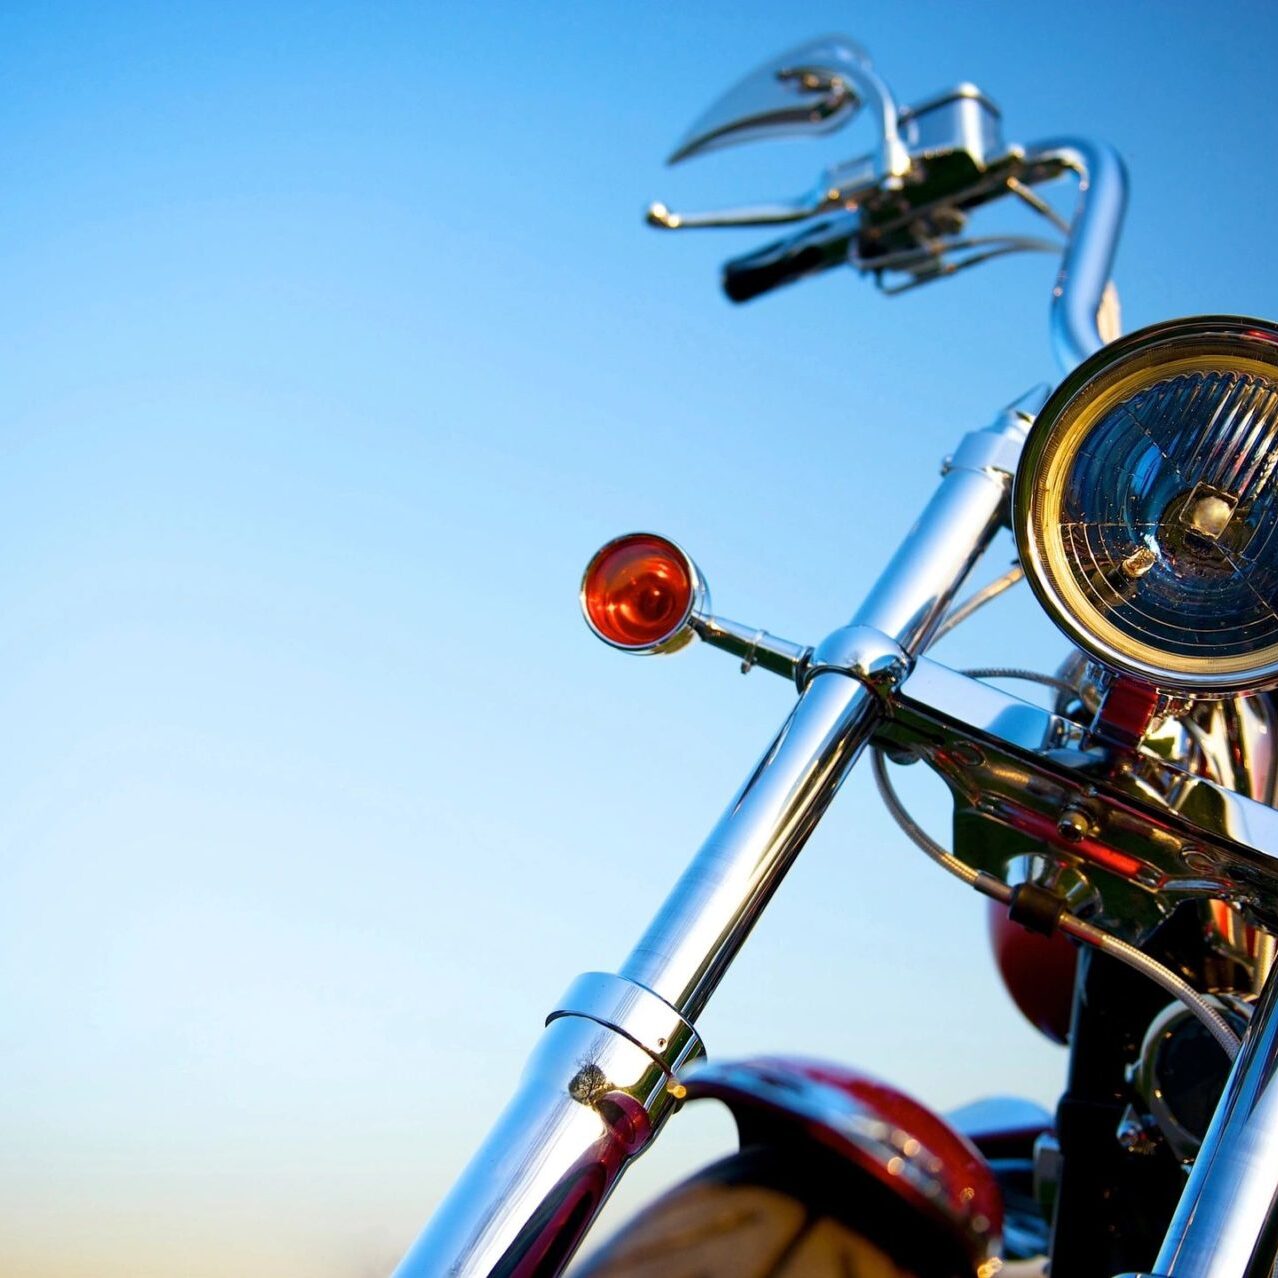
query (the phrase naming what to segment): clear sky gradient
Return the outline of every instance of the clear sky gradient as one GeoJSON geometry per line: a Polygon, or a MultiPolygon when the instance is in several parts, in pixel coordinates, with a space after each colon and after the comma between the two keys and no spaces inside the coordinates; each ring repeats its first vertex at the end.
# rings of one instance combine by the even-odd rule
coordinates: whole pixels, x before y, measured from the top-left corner
{"type": "MultiPolygon", "coordinates": [[[[962,433],[1053,372],[1044,321],[1053,263],[1022,258],[892,301],[846,271],[735,310],[717,292],[717,263],[767,234],[661,236],[641,225],[646,200],[697,207],[805,191],[821,166],[869,149],[866,122],[828,139],[746,148],[667,171],[660,161],[709,98],[764,57],[831,29],[859,37],[904,101],[971,79],[1001,103],[1010,142],[1074,132],[1110,138],[1129,160],[1133,197],[1117,270],[1128,327],[1206,310],[1273,315],[1277,10],[1270,4],[728,4],[7,4],[0,13],[0,413],[0,1271],[8,1278],[371,1278],[390,1269],[506,1097],[545,1012],[577,971],[617,964],[788,709],[786,686],[708,651],[637,662],[592,641],[575,609],[579,569],[600,541],[635,527],[673,534],[697,556],[724,614],[811,642],[846,618],[935,482],[938,462],[962,433]]],[[[1065,1058],[1020,1021],[996,982],[979,904],[905,843],[858,774],[805,853],[702,1022],[713,1054],[791,1050],[871,1067],[941,1107],[1000,1091],[1053,1101],[1065,1058]]],[[[955,663],[1055,665],[1065,646],[1024,597],[996,604],[937,652],[955,663]]],[[[638,1168],[617,1211],[731,1144],[728,1120],[693,1108],[638,1168]]],[[[933,831],[947,833],[945,795],[913,773],[903,783],[933,831]]]]}

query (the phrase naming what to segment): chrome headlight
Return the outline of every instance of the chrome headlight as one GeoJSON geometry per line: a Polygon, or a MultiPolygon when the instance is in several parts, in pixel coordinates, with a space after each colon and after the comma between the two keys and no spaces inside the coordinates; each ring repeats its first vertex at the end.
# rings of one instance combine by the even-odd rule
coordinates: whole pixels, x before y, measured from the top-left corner
{"type": "Polygon", "coordinates": [[[1051,397],[1029,434],[1014,486],[1014,527],[1026,576],[1046,611],[1076,644],[1106,665],[1164,689],[1203,694],[1223,694],[1278,684],[1278,327],[1265,322],[1231,317],[1207,317],[1156,325],[1111,344],[1076,369],[1051,397]]]}

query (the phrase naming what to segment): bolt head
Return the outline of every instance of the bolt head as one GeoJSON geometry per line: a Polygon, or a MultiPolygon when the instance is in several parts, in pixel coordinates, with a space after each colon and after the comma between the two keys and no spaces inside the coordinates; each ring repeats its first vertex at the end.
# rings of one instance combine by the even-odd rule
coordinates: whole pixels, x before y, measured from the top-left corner
{"type": "Polygon", "coordinates": [[[1070,842],[1079,842],[1088,835],[1090,828],[1090,822],[1084,813],[1076,809],[1068,809],[1058,818],[1057,829],[1062,838],[1070,842]]]}

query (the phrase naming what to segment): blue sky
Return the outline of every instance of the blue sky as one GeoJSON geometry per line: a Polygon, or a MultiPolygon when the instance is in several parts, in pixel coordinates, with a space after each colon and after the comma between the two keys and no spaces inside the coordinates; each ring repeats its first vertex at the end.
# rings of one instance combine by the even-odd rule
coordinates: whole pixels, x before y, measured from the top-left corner
{"type": "MultiPolygon", "coordinates": [[[[740,149],[667,171],[660,160],[712,96],[767,55],[831,29],[857,36],[904,101],[971,79],[1001,103],[1010,142],[1074,132],[1110,138],[1129,161],[1133,196],[1117,269],[1127,327],[1208,310],[1274,315],[1275,11],[1269,5],[758,5],[10,4],[2,14],[0,412],[0,1253],[22,1278],[377,1275],[400,1254],[507,1094],[546,1010],[578,970],[615,966],[787,711],[787,687],[704,650],[656,662],[626,659],[590,639],[575,610],[578,572],[600,541],[636,526],[667,532],[693,551],[724,614],[811,642],[847,617],[934,483],[937,463],[959,436],[1053,371],[1045,326],[1050,261],[1017,259],[894,301],[846,272],[734,309],[717,292],[717,264],[765,235],[659,236],[640,222],[648,199],[694,207],[801,192],[823,165],[869,149],[865,123],[830,138],[740,149]]],[[[982,909],[904,843],[858,774],[801,859],[701,1024],[716,1055],[787,1049],[866,1065],[942,1107],[995,1091],[1054,1098],[1065,1058],[1020,1022],[998,986],[984,943],[982,909]]],[[[1055,664],[1064,644],[1022,597],[994,606],[937,653],[955,663],[1055,664]]],[[[619,1210],[730,1143],[723,1115],[691,1109],[636,1170],[619,1210]]],[[[946,832],[944,796],[912,774],[906,788],[935,831],[946,832]]]]}

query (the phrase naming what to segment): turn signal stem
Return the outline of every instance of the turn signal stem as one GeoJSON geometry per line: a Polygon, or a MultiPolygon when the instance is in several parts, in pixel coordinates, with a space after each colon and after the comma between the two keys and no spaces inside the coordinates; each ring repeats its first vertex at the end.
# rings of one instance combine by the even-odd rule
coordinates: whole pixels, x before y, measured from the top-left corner
{"type": "Polygon", "coordinates": [[[750,627],[724,618],[693,614],[692,625],[697,635],[707,643],[741,658],[741,673],[746,674],[756,666],[788,679],[801,686],[808,663],[813,651],[812,647],[799,644],[774,636],[763,630],[750,627]]]}

